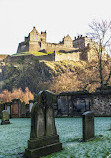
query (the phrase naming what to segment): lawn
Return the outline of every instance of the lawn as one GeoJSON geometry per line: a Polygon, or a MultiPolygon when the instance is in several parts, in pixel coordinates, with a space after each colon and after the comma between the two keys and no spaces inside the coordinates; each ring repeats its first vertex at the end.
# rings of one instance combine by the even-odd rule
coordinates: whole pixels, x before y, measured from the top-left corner
{"type": "Polygon", "coordinates": [[[33,55],[37,56],[41,56],[51,54],[55,53],[53,52],[46,52],[48,53],[40,52],[36,52],[32,51],[34,52],[23,52],[14,54],[11,56],[16,56],[29,55],[33,54],[33,55]]]}
{"type": "MultiPolygon", "coordinates": [[[[63,144],[63,150],[60,152],[48,156],[45,158],[89,158],[87,157],[94,158],[105,158],[109,155],[111,154],[111,130],[108,129],[110,129],[111,119],[110,117],[97,117],[99,118],[95,118],[95,136],[96,136],[94,140],[87,142],[81,142],[82,136],[82,119],[80,118],[56,118],[56,123],[57,131],[60,137],[60,140],[63,144]]],[[[18,158],[23,157],[23,153],[27,147],[27,140],[29,139],[30,135],[30,119],[28,118],[19,118],[17,119],[10,119],[11,124],[9,125],[0,125],[0,158],[18,158]]]]}

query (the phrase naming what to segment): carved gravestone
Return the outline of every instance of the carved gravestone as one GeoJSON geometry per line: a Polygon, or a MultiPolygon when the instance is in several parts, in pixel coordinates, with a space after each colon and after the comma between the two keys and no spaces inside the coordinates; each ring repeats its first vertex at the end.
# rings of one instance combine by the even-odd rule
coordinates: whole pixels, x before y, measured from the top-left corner
{"type": "Polygon", "coordinates": [[[3,110],[2,113],[2,120],[1,125],[11,124],[10,123],[9,118],[9,114],[7,110],[3,110]]]}
{"type": "Polygon", "coordinates": [[[59,137],[57,134],[55,123],[54,115],[54,111],[52,105],[53,102],[57,101],[56,96],[52,93],[48,91],[41,91],[38,95],[37,102],[33,105],[31,113],[31,130],[30,139],[28,142],[28,149],[25,150],[25,156],[29,158],[37,158],[62,150],[62,145],[59,141],[59,137]]]}
{"type": "Polygon", "coordinates": [[[83,113],[82,117],[83,121],[83,141],[87,141],[93,138],[94,138],[94,116],[93,112],[89,111],[88,111],[84,113],[83,113]]]}

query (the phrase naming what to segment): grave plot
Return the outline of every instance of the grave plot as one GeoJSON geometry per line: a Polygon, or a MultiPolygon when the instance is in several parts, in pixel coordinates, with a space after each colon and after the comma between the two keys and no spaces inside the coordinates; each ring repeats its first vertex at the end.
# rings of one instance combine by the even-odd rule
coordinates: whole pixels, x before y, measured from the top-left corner
{"type": "MultiPolygon", "coordinates": [[[[109,117],[98,117],[94,119],[95,125],[95,134],[96,138],[90,141],[86,142],[81,142],[82,136],[82,118],[56,118],[55,121],[57,132],[59,134],[60,142],[62,143],[63,149],[62,151],[47,156],[44,158],[60,158],[62,157],[67,158],[71,157],[82,158],[95,157],[93,158],[103,157],[107,157],[111,152],[111,131],[109,130],[111,122],[111,118],[109,117]]],[[[31,122],[30,118],[12,118],[14,119],[10,119],[11,124],[0,126],[0,158],[15,158],[19,157],[18,158],[22,157],[24,152],[27,147],[27,141],[30,137],[30,132],[31,122]]]]}

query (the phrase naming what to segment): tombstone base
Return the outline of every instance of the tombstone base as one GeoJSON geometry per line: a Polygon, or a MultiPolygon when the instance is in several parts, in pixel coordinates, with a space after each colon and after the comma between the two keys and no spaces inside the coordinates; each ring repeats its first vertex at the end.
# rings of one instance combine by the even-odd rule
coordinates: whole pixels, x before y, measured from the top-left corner
{"type": "Polygon", "coordinates": [[[25,150],[25,157],[30,158],[38,158],[42,156],[45,156],[52,153],[57,152],[61,150],[62,150],[62,143],[59,142],[59,136],[57,135],[54,136],[46,137],[39,139],[32,139],[28,141],[28,149],[25,150]]]}
{"type": "Polygon", "coordinates": [[[2,121],[1,124],[2,125],[10,124],[10,121],[2,121]]]}

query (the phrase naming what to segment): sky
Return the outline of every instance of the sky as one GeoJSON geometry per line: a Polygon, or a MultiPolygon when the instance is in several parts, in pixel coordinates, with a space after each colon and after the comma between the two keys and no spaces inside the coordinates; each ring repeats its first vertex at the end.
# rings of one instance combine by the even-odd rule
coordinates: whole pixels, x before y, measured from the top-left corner
{"type": "Polygon", "coordinates": [[[46,29],[47,35],[47,42],[57,43],[62,40],[62,38],[68,34],[70,35],[73,40],[75,36],[80,35],[84,35],[88,32],[89,28],[89,26],[88,26],[94,19],[99,20],[103,19],[110,20],[111,20],[111,5],[110,0],[0,0],[0,54],[15,54],[17,50],[18,44],[23,41],[24,41],[24,37],[29,35],[28,34],[32,31],[34,25],[35,26],[38,32],[45,31],[46,29]]]}

